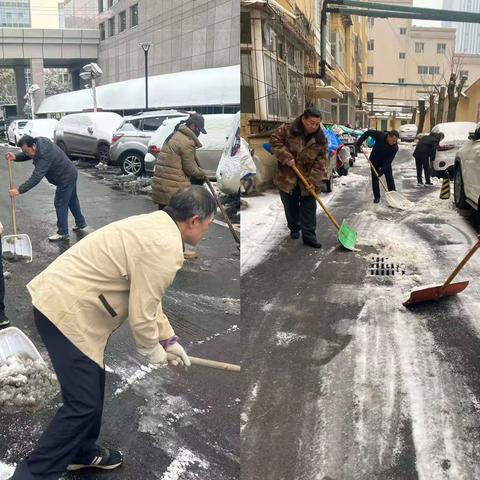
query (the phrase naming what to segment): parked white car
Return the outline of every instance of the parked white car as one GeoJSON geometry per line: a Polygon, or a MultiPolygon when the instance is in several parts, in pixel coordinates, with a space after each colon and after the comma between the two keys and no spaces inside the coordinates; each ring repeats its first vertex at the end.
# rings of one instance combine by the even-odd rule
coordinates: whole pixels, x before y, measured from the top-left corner
{"type": "Polygon", "coordinates": [[[23,131],[24,135],[29,135],[33,137],[45,137],[53,141],[54,141],[54,132],[59,122],[55,119],[36,119],[34,120],[29,120],[25,126],[23,131]]]}
{"type": "Polygon", "coordinates": [[[21,137],[24,135],[23,130],[29,119],[21,119],[19,120],[15,120],[10,123],[7,131],[7,135],[8,143],[16,146],[21,137]]]}
{"type": "Polygon", "coordinates": [[[120,115],[112,112],[88,112],[66,115],[60,120],[55,131],[55,143],[68,155],[74,157],[81,157],[97,159],[103,163],[108,163],[109,159],[109,150],[112,139],[113,132],[117,129],[124,120],[120,115]]]}
{"type": "Polygon", "coordinates": [[[405,124],[400,126],[399,130],[400,140],[402,141],[406,141],[413,142],[415,139],[417,132],[417,125],[415,124],[405,124]]]}
{"type": "Polygon", "coordinates": [[[471,132],[469,138],[458,151],[456,155],[454,169],[455,169],[454,178],[454,199],[457,207],[463,209],[470,207],[478,212],[480,200],[480,122],[476,127],[474,132],[471,132]]]}
{"type": "Polygon", "coordinates": [[[476,127],[476,123],[472,122],[450,122],[438,124],[431,130],[431,133],[443,133],[444,137],[440,142],[437,148],[435,159],[432,165],[432,176],[436,176],[439,178],[444,178],[448,176],[453,179],[454,173],[454,164],[457,153],[460,148],[467,140],[470,132],[475,131],[476,127]]]}
{"type": "MultiPolygon", "coordinates": [[[[207,173],[210,178],[215,178],[215,174],[231,128],[234,114],[207,114],[202,116],[204,117],[206,134],[201,134],[199,140],[202,145],[197,151],[197,156],[200,165],[207,173]]],[[[182,120],[186,120],[188,115],[182,117],[172,118],[165,120],[152,136],[148,145],[148,151],[144,160],[146,173],[153,174],[157,155],[160,151],[166,138],[173,132],[175,126],[182,120]]]]}

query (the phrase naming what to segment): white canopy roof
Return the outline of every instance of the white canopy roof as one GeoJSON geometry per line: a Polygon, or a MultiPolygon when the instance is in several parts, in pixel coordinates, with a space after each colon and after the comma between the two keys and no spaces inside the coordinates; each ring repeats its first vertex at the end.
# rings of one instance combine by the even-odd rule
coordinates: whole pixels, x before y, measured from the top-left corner
{"type": "MultiPolygon", "coordinates": [[[[157,108],[220,105],[240,105],[240,65],[224,67],[180,72],[149,77],[149,108],[157,108]]],[[[145,106],[145,80],[143,77],[125,81],[103,85],[96,88],[98,109],[106,110],[142,110],[145,106]]],[[[37,110],[37,114],[79,112],[93,108],[93,99],[91,89],[85,89],[51,96],[44,99],[37,110]]]]}

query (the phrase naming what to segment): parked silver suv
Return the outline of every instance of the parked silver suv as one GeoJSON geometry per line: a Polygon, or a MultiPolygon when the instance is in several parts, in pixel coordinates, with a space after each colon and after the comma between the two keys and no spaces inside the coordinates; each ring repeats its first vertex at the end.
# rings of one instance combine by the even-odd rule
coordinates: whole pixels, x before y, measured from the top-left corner
{"type": "Polygon", "coordinates": [[[141,175],[145,170],[145,166],[144,159],[149,141],[153,133],[162,125],[163,121],[167,119],[181,116],[185,116],[185,112],[181,112],[174,110],[163,110],[142,113],[126,117],[124,122],[120,126],[113,134],[110,149],[110,163],[119,166],[124,174],[128,174],[141,175]]]}

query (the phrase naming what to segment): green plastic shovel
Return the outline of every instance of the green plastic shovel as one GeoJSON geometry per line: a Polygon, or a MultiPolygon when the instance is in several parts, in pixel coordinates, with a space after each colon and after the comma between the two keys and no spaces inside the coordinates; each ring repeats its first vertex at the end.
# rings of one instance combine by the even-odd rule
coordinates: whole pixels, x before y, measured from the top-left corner
{"type": "Polygon", "coordinates": [[[357,238],[357,232],[346,225],[344,220],[341,225],[341,227],[320,199],[316,193],[314,189],[312,189],[305,178],[295,165],[290,168],[292,168],[296,174],[301,180],[305,187],[316,200],[327,215],[328,217],[338,230],[338,239],[341,245],[345,248],[349,250],[355,250],[355,246],[357,238]]]}

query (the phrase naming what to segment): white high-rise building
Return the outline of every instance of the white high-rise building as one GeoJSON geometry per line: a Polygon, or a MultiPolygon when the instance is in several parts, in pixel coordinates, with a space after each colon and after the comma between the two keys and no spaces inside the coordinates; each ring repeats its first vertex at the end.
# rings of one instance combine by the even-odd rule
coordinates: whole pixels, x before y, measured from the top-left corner
{"type": "MultiPolygon", "coordinates": [[[[480,24],[476,23],[443,22],[443,26],[456,28],[456,52],[461,53],[480,54],[480,24]]],[[[446,10],[469,12],[473,13],[474,12],[480,13],[480,0],[443,0],[443,8],[446,10]]]]}

